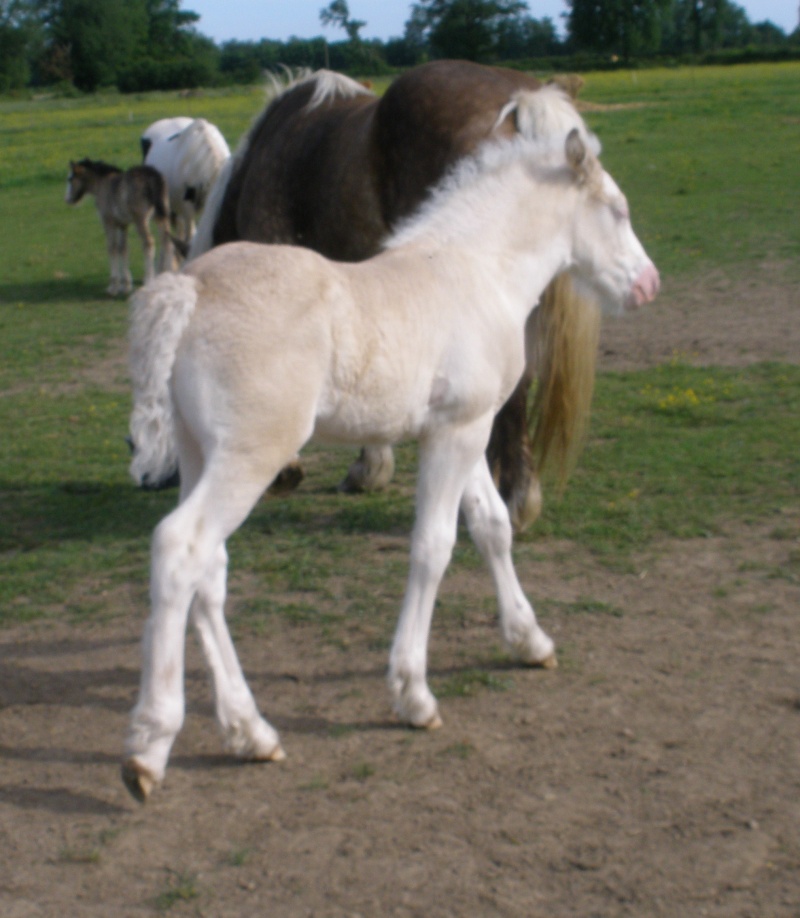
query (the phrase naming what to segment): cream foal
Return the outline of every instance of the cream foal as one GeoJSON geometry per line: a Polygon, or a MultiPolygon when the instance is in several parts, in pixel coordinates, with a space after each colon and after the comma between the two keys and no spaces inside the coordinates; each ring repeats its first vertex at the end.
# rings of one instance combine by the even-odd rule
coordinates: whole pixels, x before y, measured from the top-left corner
{"type": "Polygon", "coordinates": [[[389,444],[409,437],[419,440],[419,472],[408,584],[390,656],[388,682],[395,712],[406,724],[431,728],[442,723],[426,678],[428,637],[436,593],[455,542],[459,507],[493,578],[497,592],[502,636],[511,653],[524,664],[555,665],[554,644],[541,628],[513,570],[509,514],[496,490],[483,455],[494,416],[516,384],[525,366],[524,327],[532,306],[553,277],[566,270],[608,310],[652,300],[659,287],[658,273],[633,232],[625,198],[597,159],[597,144],[570,103],[557,90],[518,93],[497,117],[516,116],[517,137],[491,144],[458,168],[417,216],[395,235],[383,253],[361,264],[334,263],[307,249],[239,243],[218,247],[187,266],[181,275],[162,275],[132,299],[131,368],[134,389],[132,474],[138,480],[173,463],[175,441],[181,476],[180,505],[157,526],[152,545],[151,612],[144,635],[142,681],[127,740],[122,776],[133,795],[143,800],[164,776],[171,747],[184,719],[184,642],[188,617],[195,623],[212,674],[217,717],[227,747],[238,757],[263,760],[284,758],[278,734],[259,712],[241,670],[224,618],[227,558],[225,544],[281,468],[311,438],[329,442],[389,444]]]}

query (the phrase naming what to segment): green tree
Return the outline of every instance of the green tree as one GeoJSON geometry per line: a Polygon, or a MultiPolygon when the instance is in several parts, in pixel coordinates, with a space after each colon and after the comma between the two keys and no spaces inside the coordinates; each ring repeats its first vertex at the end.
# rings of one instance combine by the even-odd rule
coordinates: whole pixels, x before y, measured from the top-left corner
{"type": "Polygon", "coordinates": [[[499,26],[497,32],[497,53],[500,59],[510,59],[558,54],[562,47],[555,26],[549,17],[540,20],[521,15],[504,21],[499,26]]]}
{"type": "Polygon", "coordinates": [[[197,74],[215,72],[218,51],[213,43],[190,28],[200,18],[196,13],[180,10],[181,0],[19,0],[36,20],[44,34],[44,48],[38,62],[39,73],[44,81],[69,81],[83,91],[92,91],[102,86],[120,84],[137,71],[150,74],[150,81],[159,84],[145,88],[168,88],[163,84],[174,85],[196,85],[197,74]],[[168,69],[172,72],[172,78],[166,79],[162,72],[168,69]],[[162,70],[157,80],[152,75],[162,70]]]}
{"type": "Polygon", "coordinates": [[[426,39],[434,55],[442,57],[463,58],[476,61],[490,59],[496,55],[500,32],[503,26],[526,9],[527,4],[518,0],[422,0],[412,6],[412,18],[407,25],[407,35],[415,32],[426,39]]]}
{"type": "Polygon", "coordinates": [[[728,0],[674,0],[665,21],[662,50],[671,53],[700,53],[721,48],[743,47],[750,43],[759,43],[758,34],[755,27],[750,24],[744,9],[728,0]]]}
{"type": "Polygon", "coordinates": [[[22,0],[0,0],[0,91],[23,88],[27,85],[31,77],[30,59],[39,43],[40,32],[27,4],[22,0]]]}
{"type": "Polygon", "coordinates": [[[359,31],[366,25],[366,21],[351,19],[348,6],[346,0],[332,0],[328,7],[324,8],[320,11],[319,17],[323,26],[332,26],[344,29],[350,41],[356,43],[360,41],[359,31]]]}
{"type": "Polygon", "coordinates": [[[101,86],[114,84],[119,69],[127,65],[143,52],[147,38],[147,18],[144,0],[39,0],[38,5],[48,36],[44,70],[54,79],[69,80],[82,91],[92,91],[101,86]]]}
{"type": "Polygon", "coordinates": [[[179,53],[190,52],[196,33],[191,29],[200,18],[196,12],[180,10],[181,0],[145,0],[148,23],[148,53],[154,58],[167,58],[179,53]]]}
{"type": "Polygon", "coordinates": [[[673,0],[566,0],[569,7],[568,21],[568,33],[570,44],[577,50],[587,50],[618,57],[627,64],[635,57],[655,54],[661,48],[662,24],[672,5],[673,0]]]}

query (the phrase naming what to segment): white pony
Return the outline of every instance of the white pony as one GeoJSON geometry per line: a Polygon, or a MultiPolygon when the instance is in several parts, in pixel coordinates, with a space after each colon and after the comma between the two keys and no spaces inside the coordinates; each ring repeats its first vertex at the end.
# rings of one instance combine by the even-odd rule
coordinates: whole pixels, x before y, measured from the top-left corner
{"type": "Polygon", "coordinates": [[[148,128],[140,138],[145,163],[157,169],[165,178],[169,194],[171,216],[176,237],[188,247],[194,234],[196,219],[202,211],[209,193],[226,161],[231,157],[229,146],[218,128],[203,118],[193,119],[181,117],[157,121],[148,128]]]}
{"type": "Polygon", "coordinates": [[[151,124],[142,134],[140,138],[140,143],[143,162],[149,150],[153,145],[179,133],[191,124],[193,118],[184,116],[161,119],[151,124]]]}
{"type": "Polygon", "coordinates": [[[512,533],[508,512],[493,483],[484,454],[493,418],[519,379],[525,363],[524,327],[532,306],[555,275],[567,270],[608,309],[644,304],[658,293],[659,275],[632,230],[626,199],[596,158],[598,146],[573,107],[557,89],[518,93],[499,115],[516,114],[517,137],[488,145],[456,169],[422,210],[390,240],[384,252],[360,264],[333,263],[309,249],[238,242],[216,248],[188,265],[180,275],[162,275],[132,299],[131,370],[134,389],[132,473],[169,463],[174,431],[181,477],[180,505],[157,526],[152,543],[151,614],[145,629],[141,684],[126,743],[123,778],[132,795],[143,801],[164,776],[170,750],[184,717],[183,673],[187,618],[195,623],[212,674],[217,718],[227,747],[242,759],[275,760],[285,757],[277,732],[260,714],[240,668],[224,617],[228,537],[239,527],[280,468],[312,437],[335,443],[394,443],[405,438],[419,439],[419,473],[407,588],[390,656],[388,682],[396,715],[408,725],[432,729],[442,723],[426,678],[428,637],[436,593],[455,542],[459,507],[496,584],[502,636],[511,653],[525,664],[555,666],[554,643],[540,627],[515,575],[511,553],[512,533]]]}

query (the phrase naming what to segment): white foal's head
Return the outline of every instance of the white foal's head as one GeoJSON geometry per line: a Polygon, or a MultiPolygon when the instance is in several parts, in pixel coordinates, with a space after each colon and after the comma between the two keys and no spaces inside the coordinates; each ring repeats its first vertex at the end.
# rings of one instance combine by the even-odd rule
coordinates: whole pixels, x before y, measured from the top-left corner
{"type": "Polygon", "coordinates": [[[660,283],[658,271],[633,231],[627,200],[613,179],[602,167],[594,152],[588,149],[578,130],[573,129],[567,137],[565,147],[567,162],[580,187],[581,197],[575,221],[571,274],[577,285],[598,300],[603,311],[616,312],[626,308],[635,308],[653,300],[659,291],[660,283]]]}
{"type": "Polygon", "coordinates": [[[498,125],[509,115],[513,115],[518,134],[531,144],[527,149],[530,162],[536,166],[562,168],[565,158],[579,195],[578,208],[574,221],[571,258],[568,270],[579,288],[590,297],[597,300],[604,311],[617,312],[627,307],[639,306],[653,299],[659,290],[659,275],[633,231],[626,199],[612,178],[603,169],[599,162],[600,144],[595,135],[591,133],[571,101],[558,87],[546,86],[539,90],[518,92],[499,114],[498,125]]]}

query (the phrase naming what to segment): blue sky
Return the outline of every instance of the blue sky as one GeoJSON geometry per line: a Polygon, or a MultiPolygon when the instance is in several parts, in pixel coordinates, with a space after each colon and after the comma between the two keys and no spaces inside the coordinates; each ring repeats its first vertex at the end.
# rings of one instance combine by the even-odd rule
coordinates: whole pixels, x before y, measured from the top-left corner
{"type": "MultiPolygon", "coordinates": [[[[293,35],[304,38],[324,35],[332,40],[341,40],[345,34],[339,29],[323,28],[319,20],[319,11],[328,5],[329,0],[182,0],[181,8],[201,14],[198,30],[218,43],[232,39],[255,41],[265,37],[284,40],[293,35]]],[[[367,21],[362,37],[385,39],[402,35],[412,4],[407,0],[347,0],[351,18],[367,21]]],[[[798,0],[738,0],[738,5],[744,7],[751,22],[758,22],[769,19],[789,34],[798,24],[798,0]]],[[[567,10],[565,0],[529,0],[528,5],[531,15],[537,18],[549,17],[561,33],[563,20],[560,15],[567,10]]]]}

